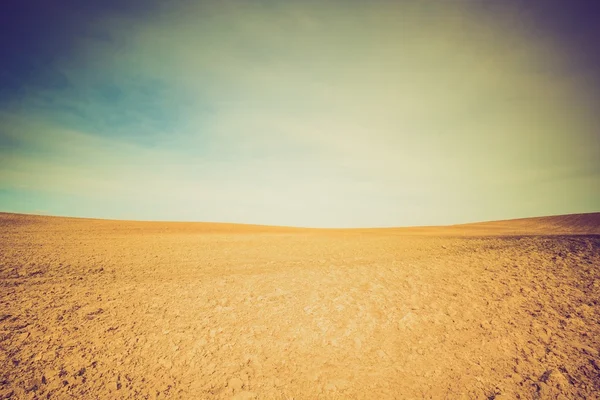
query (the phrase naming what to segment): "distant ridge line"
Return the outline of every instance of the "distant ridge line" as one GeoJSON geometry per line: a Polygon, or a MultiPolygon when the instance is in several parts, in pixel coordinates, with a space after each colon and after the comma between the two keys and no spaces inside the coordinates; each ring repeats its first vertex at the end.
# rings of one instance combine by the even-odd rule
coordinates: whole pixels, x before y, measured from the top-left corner
{"type": "Polygon", "coordinates": [[[388,233],[405,234],[477,236],[490,235],[600,235],[600,212],[559,215],[501,220],[436,226],[384,227],[362,228],[316,228],[252,224],[221,222],[176,221],[147,221],[55,216],[31,214],[0,212],[0,227],[4,228],[36,225],[68,229],[83,229],[87,223],[99,227],[120,229],[126,226],[133,229],[166,231],[185,230],[183,231],[240,233],[265,232],[309,232],[388,233]]]}

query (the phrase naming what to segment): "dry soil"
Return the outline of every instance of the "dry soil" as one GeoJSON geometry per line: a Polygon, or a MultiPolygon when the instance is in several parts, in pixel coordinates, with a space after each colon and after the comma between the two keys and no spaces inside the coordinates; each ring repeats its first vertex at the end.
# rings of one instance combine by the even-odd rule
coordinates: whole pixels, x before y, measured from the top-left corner
{"type": "Polygon", "coordinates": [[[0,398],[29,399],[199,399],[210,398],[263,399],[443,399],[540,399],[597,398],[600,391],[600,213],[431,228],[323,230],[220,224],[111,221],[32,216],[0,213],[0,398]]]}

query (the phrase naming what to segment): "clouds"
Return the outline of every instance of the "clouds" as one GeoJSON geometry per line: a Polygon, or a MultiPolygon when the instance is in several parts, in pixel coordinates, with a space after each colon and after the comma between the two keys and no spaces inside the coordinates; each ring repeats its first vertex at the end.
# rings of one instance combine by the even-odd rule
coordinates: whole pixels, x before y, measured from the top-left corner
{"type": "MultiPolygon", "coordinates": [[[[84,21],[66,29],[66,38],[54,38],[58,56],[34,69],[33,78],[23,75],[18,94],[5,95],[2,107],[0,154],[3,160],[0,187],[14,193],[3,198],[14,209],[18,191],[29,190],[39,209],[47,209],[44,199],[80,198],[72,213],[108,217],[203,220],[319,226],[368,226],[434,224],[545,214],[592,211],[599,192],[588,189],[598,183],[598,144],[592,92],[584,89],[577,74],[571,74],[566,52],[534,30],[527,17],[508,7],[493,15],[473,2],[406,3],[195,2],[180,1],[164,6],[117,8],[109,3],[96,18],[81,10],[84,21]],[[570,193],[558,203],[552,194],[570,193]]],[[[26,48],[34,58],[39,52],[36,46],[26,48]]]]}

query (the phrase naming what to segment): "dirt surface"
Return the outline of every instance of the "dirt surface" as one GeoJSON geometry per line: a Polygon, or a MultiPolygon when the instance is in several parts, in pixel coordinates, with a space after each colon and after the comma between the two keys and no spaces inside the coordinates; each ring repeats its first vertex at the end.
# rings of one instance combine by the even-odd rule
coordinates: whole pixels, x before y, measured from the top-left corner
{"type": "Polygon", "coordinates": [[[437,228],[319,230],[216,224],[127,222],[0,214],[0,398],[150,399],[159,398],[188,399],[220,398],[257,399],[369,398],[534,399],[598,398],[600,391],[600,214],[559,217],[437,228]]]}

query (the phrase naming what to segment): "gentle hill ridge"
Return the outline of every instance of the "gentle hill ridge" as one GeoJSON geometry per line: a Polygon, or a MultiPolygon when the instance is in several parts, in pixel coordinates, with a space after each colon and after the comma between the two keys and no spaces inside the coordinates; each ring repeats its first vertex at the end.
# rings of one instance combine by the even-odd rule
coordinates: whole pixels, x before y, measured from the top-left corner
{"type": "Polygon", "coordinates": [[[303,232],[326,233],[331,232],[364,233],[375,234],[381,232],[405,235],[457,235],[461,236],[514,235],[600,235],[600,212],[514,219],[439,226],[368,228],[307,228],[231,223],[199,222],[138,221],[49,216],[29,214],[6,213],[0,212],[0,228],[4,229],[29,226],[46,227],[50,229],[67,230],[89,229],[93,226],[96,229],[118,230],[125,227],[129,230],[173,232],[179,231],[205,233],[298,233],[303,232]]]}

